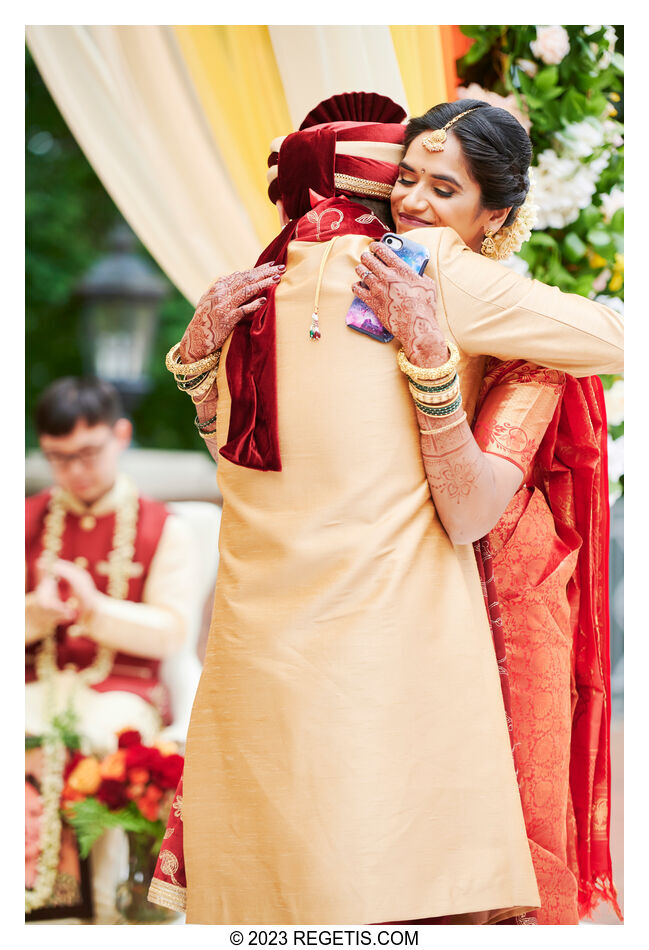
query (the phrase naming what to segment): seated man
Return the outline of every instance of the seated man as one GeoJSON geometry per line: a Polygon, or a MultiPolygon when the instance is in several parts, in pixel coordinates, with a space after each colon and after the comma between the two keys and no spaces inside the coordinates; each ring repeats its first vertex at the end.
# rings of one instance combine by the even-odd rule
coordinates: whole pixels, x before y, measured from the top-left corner
{"type": "Polygon", "coordinates": [[[160,660],[179,649],[186,634],[193,587],[192,543],[185,524],[162,504],[139,495],[131,480],[118,472],[120,456],[130,442],[132,425],[122,414],[118,393],[111,385],[101,380],[64,378],[55,382],[43,394],[35,411],[41,449],[51,465],[57,486],[26,499],[26,637],[27,731],[39,734],[53,713],[65,708],[70,697],[81,720],[79,728],[99,753],[113,747],[115,731],[126,726],[136,726],[150,740],[172,719],[168,693],[159,676],[160,660]],[[44,709],[44,683],[55,681],[55,709],[44,709]]]}
{"type": "MultiPolygon", "coordinates": [[[[123,416],[118,393],[109,383],[96,379],[61,378],[41,395],[35,414],[41,449],[51,465],[56,485],[26,500],[26,732],[37,736],[47,732],[54,716],[70,708],[77,716],[76,727],[91,751],[101,755],[116,747],[116,731],[129,727],[139,729],[145,742],[152,742],[173,716],[168,690],[159,675],[161,660],[178,650],[183,642],[198,593],[192,539],[184,521],[168,512],[164,504],[140,495],[131,480],[119,472],[120,457],[130,442],[132,426],[123,416]]],[[[114,896],[125,856],[123,834],[112,829],[95,844],[92,855],[95,920],[106,923],[115,922],[114,896]]]]}

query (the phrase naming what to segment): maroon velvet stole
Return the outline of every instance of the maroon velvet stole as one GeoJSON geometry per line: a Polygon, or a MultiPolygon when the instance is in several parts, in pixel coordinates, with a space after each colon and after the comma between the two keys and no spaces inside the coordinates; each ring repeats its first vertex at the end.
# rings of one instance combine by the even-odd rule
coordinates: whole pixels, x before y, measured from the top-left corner
{"type": "MultiPolygon", "coordinates": [[[[226,362],[226,371],[231,400],[231,412],[227,443],[220,450],[220,454],[233,463],[262,471],[282,471],[278,433],[275,332],[275,286],[264,292],[268,303],[254,313],[243,318],[233,331],[226,362]]],[[[360,234],[379,240],[387,229],[366,207],[344,197],[335,197],[322,200],[312,192],[313,208],[303,216],[289,222],[276,239],[266,248],[257,261],[257,265],[268,262],[285,263],[290,240],[327,242],[337,235],[360,234]]],[[[350,281],[350,304],[352,298],[350,281]]]]}
{"type": "MultiPolygon", "coordinates": [[[[68,511],[66,515],[60,558],[71,561],[81,557],[87,562],[85,566],[100,592],[107,593],[108,578],[100,567],[112,548],[115,519],[114,512],[96,518],[94,526],[88,531],[81,527],[82,517],[68,511]]],[[[165,723],[169,723],[171,714],[169,696],[159,677],[160,661],[123,652],[116,652],[109,677],[92,687],[98,691],[125,690],[139,695],[158,709],[165,723]]],[[[166,507],[157,501],[140,496],[137,528],[133,561],[142,566],[139,574],[129,579],[127,600],[141,602],[145,583],[168,513],[166,507]]],[[[36,562],[43,551],[42,538],[45,518],[51,492],[45,491],[26,499],[26,592],[36,588],[36,562]]],[[[68,664],[82,670],[94,661],[98,645],[88,637],[68,637],[67,632],[70,623],[58,626],[56,633],[58,667],[63,670],[68,664]]],[[[25,682],[35,681],[35,660],[40,644],[34,643],[25,648],[25,682]]],[[[69,596],[69,588],[66,582],[60,581],[62,597],[69,596]]]]}

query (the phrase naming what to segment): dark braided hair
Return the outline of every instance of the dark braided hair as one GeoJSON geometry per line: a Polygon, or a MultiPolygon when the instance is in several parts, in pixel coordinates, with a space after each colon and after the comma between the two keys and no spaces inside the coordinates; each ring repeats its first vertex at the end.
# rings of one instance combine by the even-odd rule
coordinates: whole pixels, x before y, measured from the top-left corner
{"type": "Polygon", "coordinates": [[[529,169],[532,157],[532,149],[529,137],[522,125],[507,111],[479,100],[462,99],[455,102],[438,104],[419,117],[411,118],[407,124],[404,142],[406,149],[420,133],[442,128],[454,117],[470,109],[475,109],[449,128],[447,134],[454,134],[458,139],[470,174],[480,188],[482,208],[497,210],[512,206],[503,226],[512,225],[518,209],[524,202],[530,186],[529,169]]]}

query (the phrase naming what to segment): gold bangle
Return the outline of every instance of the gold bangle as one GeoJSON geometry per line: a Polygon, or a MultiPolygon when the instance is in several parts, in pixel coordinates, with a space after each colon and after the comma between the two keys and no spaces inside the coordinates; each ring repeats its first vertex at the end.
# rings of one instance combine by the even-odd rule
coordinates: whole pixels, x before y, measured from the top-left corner
{"type": "Polygon", "coordinates": [[[459,382],[450,389],[441,394],[432,394],[423,392],[418,390],[409,383],[409,390],[413,398],[417,401],[428,405],[443,406],[449,404],[454,401],[460,391],[459,382]]]}
{"type": "Polygon", "coordinates": [[[200,360],[190,363],[181,363],[179,356],[180,342],[170,349],[165,358],[165,367],[175,376],[191,377],[199,375],[206,370],[210,370],[218,366],[220,358],[220,349],[200,360]]]}
{"type": "Polygon", "coordinates": [[[429,429],[425,430],[420,430],[421,435],[437,435],[441,433],[452,429],[460,425],[468,418],[465,410],[461,417],[449,424],[433,430],[429,429]]]}
{"type": "Polygon", "coordinates": [[[195,405],[201,404],[209,395],[212,389],[217,376],[217,367],[213,367],[215,368],[209,372],[205,380],[197,387],[188,393],[195,405]],[[198,401],[194,400],[194,396],[200,397],[198,401]]]}
{"type": "Polygon", "coordinates": [[[439,380],[450,376],[459,362],[460,358],[459,350],[454,343],[446,340],[449,351],[449,358],[445,363],[437,367],[428,368],[422,367],[418,367],[408,361],[403,348],[400,349],[397,358],[399,367],[404,374],[415,380],[439,380]]]}
{"type": "Polygon", "coordinates": [[[204,440],[213,440],[217,439],[217,432],[216,428],[203,433],[201,430],[198,430],[200,437],[204,440]]]}

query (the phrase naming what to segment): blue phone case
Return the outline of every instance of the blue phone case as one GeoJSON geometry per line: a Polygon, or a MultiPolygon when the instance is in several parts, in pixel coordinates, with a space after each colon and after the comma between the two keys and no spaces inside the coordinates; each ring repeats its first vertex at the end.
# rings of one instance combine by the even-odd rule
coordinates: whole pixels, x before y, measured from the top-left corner
{"type": "MultiPolygon", "coordinates": [[[[393,335],[385,329],[369,306],[355,296],[346,316],[346,323],[352,329],[365,334],[381,342],[387,343],[393,339],[393,335]]],[[[420,274],[424,271],[429,259],[429,253],[425,247],[415,242],[391,232],[387,232],[380,240],[393,250],[411,269],[420,274]]]]}

